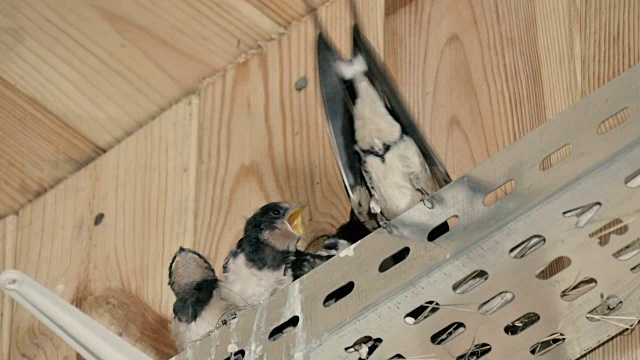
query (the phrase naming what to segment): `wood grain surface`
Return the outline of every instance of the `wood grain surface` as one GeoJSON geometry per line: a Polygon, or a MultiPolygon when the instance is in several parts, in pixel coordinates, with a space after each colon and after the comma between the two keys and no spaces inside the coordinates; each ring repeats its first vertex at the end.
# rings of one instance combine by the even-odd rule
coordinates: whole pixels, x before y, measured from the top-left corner
{"type": "Polygon", "coordinates": [[[223,69],[240,55],[257,46],[259,42],[269,40],[282,26],[244,0],[222,1],[136,1],[50,0],[42,1],[2,0],[0,6],[3,21],[0,30],[0,76],[57,115],[71,127],[101,148],[108,149],[159,114],[168,104],[179,99],[197,86],[201,79],[223,69]]]}
{"type": "MultiPolygon", "coordinates": [[[[241,236],[245,220],[260,206],[271,201],[286,200],[308,205],[305,217],[308,239],[335,231],[336,227],[348,218],[349,205],[327,135],[323,101],[318,84],[316,46],[316,29],[312,19],[307,19],[293,25],[288,34],[278,41],[269,44],[265,50],[205,87],[201,95],[201,111],[199,133],[199,158],[196,215],[196,232],[197,250],[205,253],[218,269],[231,248],[241,236]],[[309,84],[301,91],[294,90],[294,82],[305,75],[309,84]]],[[[351,33],[346,19],[350,17],[348,1],[337,1],[321,8],[320,15],[332,38],[345,53],[351,33]]],[[[358,4],[362,14],[364,30],[378,49],[382,47],[382,29],[384,18],[384,1],[361,0],[358,4]]]]}
{"type": "MultiPolygon", "coordinates": [[[[15,264],[16,232],[17,217],[13,214],[0,220],[0,269],[9,269],[13,268],[15,264]]],[[[11,327],[13,314],[12,307],[12,300],[2,292],[0,292],[0,360],[10,360],[9,353],[12,338],[11,327]]]]}
{"type": "MultiPolygon", "coordinates": [[[[568,1],[543,0],[537,1],[504,1],[388,0],[385,27],[385,60],[428,139],[440,154],[453,177],[458,177],[605,83],[640,62],[640,1],[568,1]]],[[[637,329],[627,336],[619,335],[582,358],[587,360],[640,359],[640,336],[637,329]]],[[[628,114],[622,112],[603,124],[602,129],[609,130],[621,123],[628,114]]],[[[552,156],[542,167],[548,167],[570,154],[568,148],[552,156]]],[[[565,267],[565,263],[559,261],[546,270],[547,276],[565,267]]]]}
{"type": "Polygon", "coordinates": [[[102,150],[94,145],[54,115],[1,79],[0,80],[0,218],[17,211],[29,201],[40,195],[57,183],[75,172],[101,154],[102,150]]]}
{"type": "MultiPolygon", "coordinates": [[[[116,147],[21,210],[18,217],[16,267],[81,308],[88,298],[114,287],[130,291],[166,316],[174,299],[166,283],[166,270],[172,254],[180,244],[204,253],[219,271],[224,257],[240,236],[245,219],[265,202],[283,199],[309,205],[305,218],[308,238],[331,232],[348,217],[348,203],[327,136],[323,105],[318,83],[313,20],[306,18],[294,24],[283,38],[266,44],[265,49],[206,83],[200,92],[178,103],[116,147]],[[300,91],[294,89],[294,82],[304,75],[309,85],[300,91]],[[105,214],[101,224],[94,225],[96,214],[105,214]]],[[[445,161],[453,178],[461,175],[640,60],[639,1],[538,0],[534,1],[358,0],[365,32],[382,54],[423,131],[445,161]]],[[[22,55],[0,65],[0,74],[32,71],[36,80],[17,86],[44,104],[56,104],[52,111],[76,122],[76,132],[99,134],[93,141],[110,146],[128,132],[123,130],[160,109],[235,51],[232,44],[215,44],[194,37],[184,43],[180,28],[190,34],[206,23],[216,34],[221,28],[244,25],[230,16],[225,23],[215,25],[199,2],[182,9],[180,3],[165,4],[137,19],[123,18],[118,6],[148,9],[138,1],[90,7],[95,24],[68,24],[57,18],[58,29],[42,19],[73,12],[70,5],[46,11],[54,2],[0,2],[0,10],[10,10],[11,19],[30,31],[10,54],[22,55]],[[80,36],[85,25],[104,30],[104,41],[117,48],[125,37],[129,55],[107,52],[80,36]],[[75,89],[70,79],[81,78],[94,70],[100,75],[99,81],[75,89]],[[47,41],[48,31],[61,41],[41,54],[32,41],[47,41]],[[36,12],[39,17],[25,18],[23,9],[36,12]],[[138,53],[149,43],[151,57],[138,53]],[[196,21],[184,25],[184,17],[193,15],[196,21]],[[168,60],[161,64],[150,64],[149,58],[168,60]],[[130,66],[145,76],[124,72],[130,66]],[[163,14],[176,12],[175,18],[166,19],[163,14]],[[166,44],[157,34],[166,34],[166,44]]],[[[61,359],[74,357],[73,351],[20,307],[13,306],[11,359],[61,359]]],[[[346,55],[350,35],[348,1],[335,0],[319,9],[330,35],[346,55]]],[[[276,28],[305,10],[293,1],[248,0],[247,4],[265,13],[264,26],[276,28]]],[[[639,337],[637,329],[629,336],[619,336],[588,355],[585,359],[638,359],[639,337]]],[[[258,37],[248,29],[240,40],[242,52],[258,37]]],[[[0,34],[0,45],[20,38],[21,29],[12,35],[0,34]]],[[[215,6],[244,6],[239,3],[221,2],[215,6]]],[[[74,11],[85,12],[84,3],[74,11]]],[[[508,194],[509,186],[497,192],[508,194]]]]}
{"type": "MultiPolygon", "coordinates": [[[[193,208],[195,189],[195,149],[198,101],[196,97],[190,97],[175,105],[155,121],[145,127],[97,160],[21,210],[18,219],[18,235],[15,267],[81,309],[89,297],[111,288],[122,288],[137,296],[166,317],[170,315],[174,298],[167,284],[167,270],[171,257],[180,245],[193,246],[193,208]],[[96,225],[97,214],[103,214],[102,222],[96,225]]],[[[63,359],[75,356],[71,348],[22,308],[14,305],[10,359],[63,359]]]]}

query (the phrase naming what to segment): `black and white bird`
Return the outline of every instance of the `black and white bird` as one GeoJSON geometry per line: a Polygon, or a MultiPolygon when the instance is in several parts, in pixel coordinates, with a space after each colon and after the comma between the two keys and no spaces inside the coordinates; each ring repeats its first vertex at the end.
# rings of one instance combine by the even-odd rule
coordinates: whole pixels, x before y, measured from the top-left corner
{"type": "Polygon", "coordinates": [[[365,225],[371,222],[368,211],[377,215],[379,224],[386,223],[422,201],[428,206],[433,206],[430,196],[440,188],[420,150],[412,138],[403,132],[402,126],[391,116],[383,100],[366,75],[368,68],[365,59],[359,54],[347,61],[339,60],[335,63],[336,72],[345,80],[352,83],[356,93],[353,110],[356,150],[359,155],[362,173],[366,181],[368,189],[354,189],[354,212],[365,225]]]}
{"type": "Polygon", "coordinates": [[[176,343],[178,351],[184,351],[189,345],[217,327],[231,311],[238,306],[237,296],[222,285],[210,264],[204,256],[192,250],[180,247],[174,256],[169,267],[169,284],[176,298],[173,308],[174,317],[172,321],[172,330],[176,343]]]}
{"type": "Polygon", "coordinates": [[[244,234],[225,260],[223,271],[226,286],[244,300],[247,304],[256,305],[269,297],[278,290],[287,286],[300,277],[329,259],[331,255],[321,255],[311,254],[298,250],[296,246],[304,234],[302,222],[303,207],[285,202],[273,202],[263,206],[247,220],[244,230],[244,234]]]}

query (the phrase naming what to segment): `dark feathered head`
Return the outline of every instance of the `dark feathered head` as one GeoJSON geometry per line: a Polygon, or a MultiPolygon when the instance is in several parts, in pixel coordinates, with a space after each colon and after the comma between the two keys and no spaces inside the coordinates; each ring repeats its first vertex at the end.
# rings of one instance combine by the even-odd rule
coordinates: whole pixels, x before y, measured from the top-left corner
{"type": "Polygon", "coordinates": [[[176,297],[176,301],[173,308],[175,316],[181,321],[190,323],[196,320],[199,315],[212,298],[214,292],[218,285],[218,279],[213,269],[204,256],[192,250],[180,247],[172,259],[169,268],[169,284],[176,297]]]}
{"type": "Polygon", "coordinates": [[[248,219],[245,225],[244,234],[244,238],[251,239],[259,239],[280,250],[294,250],[298,240],[303,237],[302,215],[304,207],[284,202],[272,202],[263,206],[248,219]]]}

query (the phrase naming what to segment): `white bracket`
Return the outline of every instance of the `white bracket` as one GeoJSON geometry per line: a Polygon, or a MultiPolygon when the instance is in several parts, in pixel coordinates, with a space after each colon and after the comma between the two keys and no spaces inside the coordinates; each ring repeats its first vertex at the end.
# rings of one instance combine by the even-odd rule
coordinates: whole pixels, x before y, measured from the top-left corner
{"type": "Polygon", "coordinates": [[[5,293],[31,313],[87,360],[150,360],[150,358],[122,339],[109,331],[97,322],[66,301],[61,298],[23,273],[15,270],[5,270],[0,275],[0,285],[5,293]]]}

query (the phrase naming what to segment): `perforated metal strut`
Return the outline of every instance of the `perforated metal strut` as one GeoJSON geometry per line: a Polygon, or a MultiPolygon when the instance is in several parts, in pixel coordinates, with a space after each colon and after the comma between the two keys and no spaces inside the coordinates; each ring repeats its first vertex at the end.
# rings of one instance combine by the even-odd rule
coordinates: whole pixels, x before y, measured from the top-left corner
{"type": "Polygon", "coordinates": [[[633,317],[640,311],[640,255],[640,221],[633,222],[640,214],[640,65],[618,77],[432,196],[435,204],[432,210],[420,204],[392,221],[392,233],[379,230],[262,303],[241,313],[235,321],[194,345],[174,359],[301,359],[358,359],[358,353],[344,351],[366,335],[378,346],[369,359],[409,358],[432,359],[575,359],[624,329],[599,315],[633,317]],[[430,230],[453,216],[459,218],[456,227],[433,242],[426,241],[430,230]],[[510,179],[516,183],[511,194],[486,207],[485,197],[510,179]],[[627,120],[611,130],[613,117],[627,120]],[[547,156],[563,160],[552,166],[547,156]],[[384,260],[399,252],[394,261],[384,260]],[[557,267],[552,273],[544,267],[557,267]]]}

